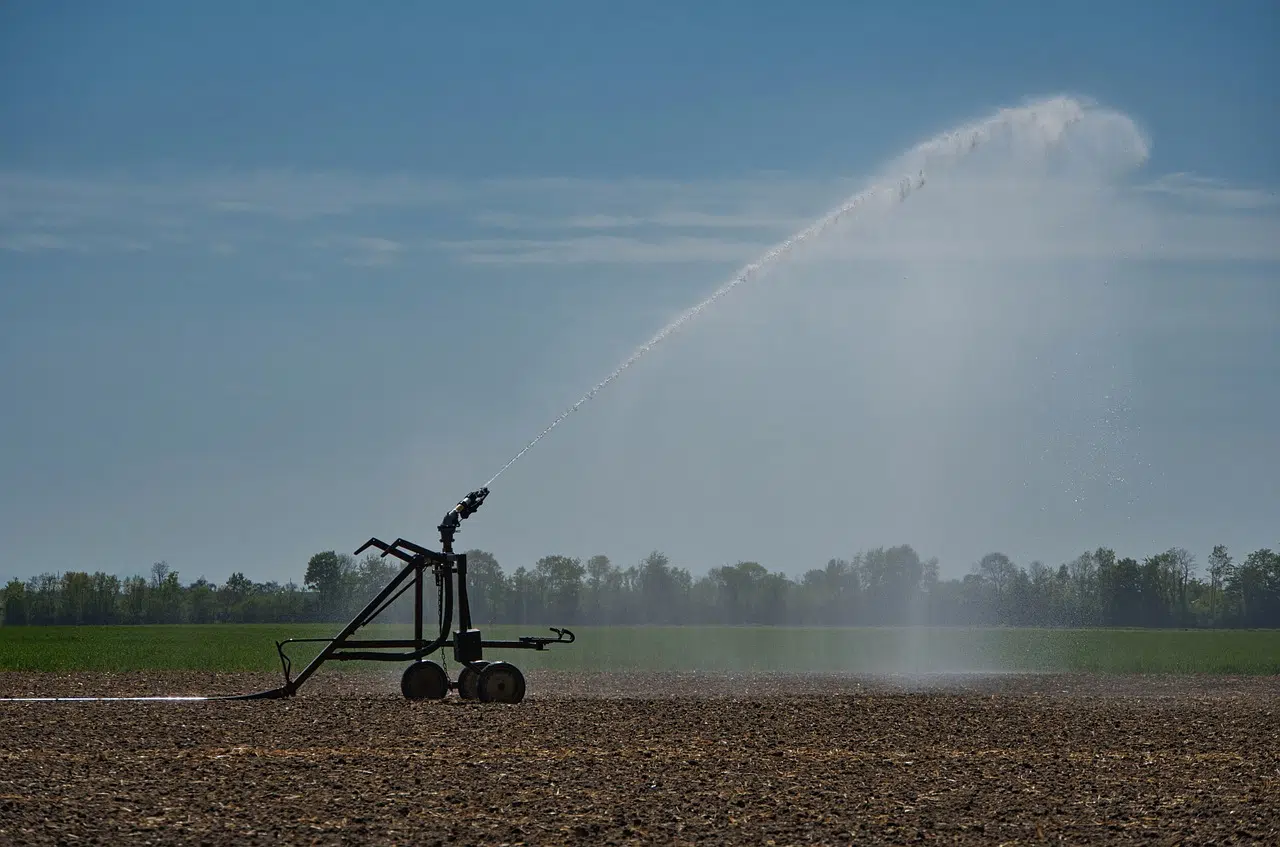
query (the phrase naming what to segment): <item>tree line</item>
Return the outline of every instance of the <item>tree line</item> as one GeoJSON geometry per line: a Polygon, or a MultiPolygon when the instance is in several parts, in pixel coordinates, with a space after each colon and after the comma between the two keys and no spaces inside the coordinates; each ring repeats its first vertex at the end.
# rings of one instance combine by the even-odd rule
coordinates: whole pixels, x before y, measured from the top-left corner
{"type": "MultiPolygon", "coordinates": [[[[991,625],[1069,627],[1280,627],[1280,553],[1261,548],[1237,560],[1222,544],[1213,548],[1202,574],[1193,553],[1178,547],[1138,560],[1102,547],[1054,567],[1035,560],[1023,568],[999,551],[985,555],[962,578],[940,579],[937,558],[922,559],[910,545],[864,550],[850,559],[834,558],[794,579],[750,560],[714,568],[697,578],[656,550],[634,565],[618,566],[603,554],[585,559],[553,554],[507,574],[490,552],[468,550],[468,587],[476,624],[594,625],[625,624],[910,625],[991,625]]],[[[147,576],[118,577],[99,572],[46,573],[25,582],[13,578],[0,594],[3,625],[32,625],[296,622],[347,621],[397,573],[401,563],[372,553],[361,559],[327,550],[310,557],[302,583],[254,582],[238,571],[219,586],[202,578],[184,585],[167,562],[155,562],[147,576]]],[[[379,619],[404,622],[413,618],[407,595],[379,619]]],[[[428,578],[427,618],[436,618],[435,584],[428,578]]]]}

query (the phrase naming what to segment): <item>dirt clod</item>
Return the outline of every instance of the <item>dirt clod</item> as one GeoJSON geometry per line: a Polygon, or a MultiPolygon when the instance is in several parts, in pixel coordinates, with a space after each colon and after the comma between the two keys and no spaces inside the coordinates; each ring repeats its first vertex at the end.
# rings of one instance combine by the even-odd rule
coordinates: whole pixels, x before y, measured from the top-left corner
{"type": "MultiPolygon", "coordinates": [[[[1073,843],[1280,843],[1280,681],[1275,678],[1100,678],[1081,676],[888,679],[826,677],[529,673],[529,697],[520,705],[404,701],[393,677],[322,673],[292,701],[0,703],[0,843],[331,844],[670,844],[1073,843]]],[[[59,675],[0,673],[0,697],[240,693],[275,686],[274,676],[200,674],[59,675]]]]}

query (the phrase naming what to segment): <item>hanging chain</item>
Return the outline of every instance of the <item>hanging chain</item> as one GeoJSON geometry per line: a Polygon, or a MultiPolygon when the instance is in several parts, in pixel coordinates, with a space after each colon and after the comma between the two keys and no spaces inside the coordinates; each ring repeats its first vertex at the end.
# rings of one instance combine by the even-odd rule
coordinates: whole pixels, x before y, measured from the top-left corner
{"type": "MultiPolygon", "coordinates": [[[[443,632],[445,623],[444,618],[444,579],[449,578],[449,574],[446,568],[437,564],[437,578],[438,596],[437,600],[438,608],[438,632],[443,632]]],[[[442,645],[440,649],[442,666],[447,679],[449,674],[447,662],[447,652],[442,645]]]]}

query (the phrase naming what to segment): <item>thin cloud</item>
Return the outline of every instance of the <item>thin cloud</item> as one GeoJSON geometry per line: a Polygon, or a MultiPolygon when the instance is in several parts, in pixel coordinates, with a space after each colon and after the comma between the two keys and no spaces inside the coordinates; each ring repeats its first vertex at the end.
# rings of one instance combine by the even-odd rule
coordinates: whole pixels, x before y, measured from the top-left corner
{"type": "Polygon", "coordinates": [[[64,252],[88,254],[148,252],[153,249],[153,244],[139,239],[108,235],[69,235],[46,232],[28,232],[18,231],[0,234],[0,250],[17,253],[30,254],[53,252],[64,252]]]}
{"type": "MultiPolygon", "coordinates": [[[[1261,200],[1267,193],[1222,186],[1209,181],[1161,180],[1131,189],[1063,180],[981,179],[940,180],[889,214],[851,220],[797,254],[797,262],[909,260],[992,261],[1115,259],[1119,260],[1280,261],[1280,216],[1261,200]]],[[[572,222],[542,221],[543,233],[560,227],[559,237],[462,239],[434,243],[460,261],[490,264],[619,264],[729,262],[746,263],[808,223],[809,219],[776,220],[773,227],[727,237],[687,225],[696,215],[666,218],[667,225],[646,236],[581,235],[572,222]]],[[[634,221],[660,221],[660,214],[636,214],[634,221]]],[[[728,216],[722,230],[744,217],[728,216]]]]}
{"type": "Polygon", "coordinates": [[[70,226],[89,221],[126,217],[149,222],[158,216],[204,214],[262,216],[289,221],[298,221],[351,214],[363,209],[417,207],[428,207],[459,200],[464,184],[409,175],[332,172],[255,171],[200,175],[159,173],[76,176],[0,172],[0,221],[22,220],[41,215],[70,226]]]}
{"type": "Polygon", "coordinates": [[[452,254],[456,260],[471,264],[546,264],[563,265],[594,264],[675,264],[714,262],[732,262],[760,248],[756,242],[686,236],[673,236],[656,240],[616,236],[587,236],[561,239],[478,239],[436,242],[437,246],[452,254]]]}
{"type": "MultiPolygon", "coordinates": [[[[263,171],[244,173],[85,177],[0,173],[0,251],[36,256],[50,252],[119,253],[175,247],[244,258],[252,244],[311,244],[314,249],[343,251],[343,261],[367,267],[391,267],[411,251],[428,250],[463,264],[613,264],[746,263],[812,221],[857,189],[850,180],[790,179],[773,175],[722,181],[544,178],[459,181],[403,174],[364,175],[342,172],[263,171]],[[377,227],[378,236],[316,236],[319,222],[352,230],[377,227]],[[445,226],[447,237],[423,237],[445,226]]],[[[1275,261],[1280,258],[1280,203],[1275,192],[1179,172],[1126,188],[1101,180],[1058,180],[997,170],[990,173],[930,180],[925,190],[881,220],[854,219],[801,252],[800,261],[903,258],[958,260],[1100,258],[1275,261]]]]}
{"type": "MultiPolygon", "coordinates": [[[[540,215],[521,215],[508,212],[483,212],[472,217],[473,221],[483,226],[511,230],[615,230],[644,228],[648,227],[670,229],[745,229],[790,230],[804,226],[809,220],[797,215],[773,215],[750,212],[712,212],[687,209],[673,209],[629,215],[596,213],[559,217],[540,215]]],[[[697,202],[697,196],[691,196],[688,201],[697,202]]]]}
{"type": "Polygon", "coordinates": [[[401,242],[386,237],[338,235],[325,237],[314,241],[315,246],[324,249],[336,249],[346,254],[343,259],[345,264],[361,267],[387,267],[395,265],[398,257],[405,249],[401,242]]]}
{"type": "Polygon", "coordinates": [[[58,235],[42,232],[15,232],[0,235],[0,249],[21,253],[30,253],[50,251],[73,250],[77,249],[77,245],[69,239],[58,235]]]}
{"type": "Polygon", "coordinates": [[[1184,199],[1224,209],[1255,210],[1280,207],[1280,196],[1274,191],[1230,186],[1225,182],[1185,173],[1175,173],[1160,178],[1140,188],[1141,191],[1184,199]]]}

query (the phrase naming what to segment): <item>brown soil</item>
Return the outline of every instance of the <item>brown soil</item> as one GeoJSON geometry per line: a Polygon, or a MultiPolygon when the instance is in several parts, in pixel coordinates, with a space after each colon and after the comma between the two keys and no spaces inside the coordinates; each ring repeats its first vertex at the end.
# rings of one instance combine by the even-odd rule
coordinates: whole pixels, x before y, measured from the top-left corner
{"type": "MultiPolygon", "coordinates": [[[[394,677],[322,672],[292,701],[0,703],[0,843],[403,844],[857,844],[938,841],[948,843],[1280,843],[1280,681],[1276,678],[1100,678],[1064,676],[941,679],[529,673],[529,697],[520,705],[403,701],[394,677]]],[[[207,674],[68,675],[0,673],[0,696],[211,694],[255,691],[278,684],[274,676],[207,674]]]]}

